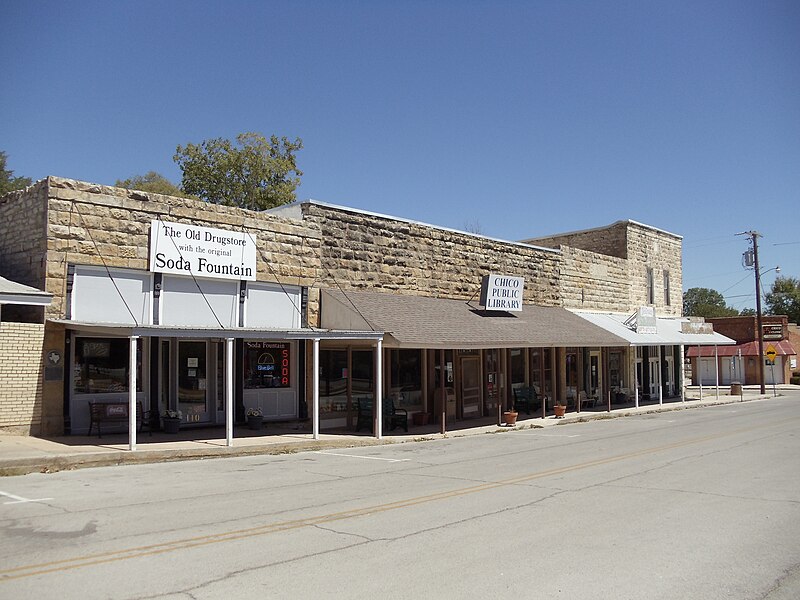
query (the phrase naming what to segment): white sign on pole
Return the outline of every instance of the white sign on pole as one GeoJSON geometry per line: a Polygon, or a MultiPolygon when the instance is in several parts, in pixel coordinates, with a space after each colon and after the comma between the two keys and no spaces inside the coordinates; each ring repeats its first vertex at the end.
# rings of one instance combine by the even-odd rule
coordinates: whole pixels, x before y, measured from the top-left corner
{"type": "Polygon", "coordinates": [[[238,232],[179,223],[170,223],[155,220],[151,221],[150,260],[150,271],[184,275],[192,275],[197,277],[256,281],[256,255],[255,238],[245,232],[238,232]]]}

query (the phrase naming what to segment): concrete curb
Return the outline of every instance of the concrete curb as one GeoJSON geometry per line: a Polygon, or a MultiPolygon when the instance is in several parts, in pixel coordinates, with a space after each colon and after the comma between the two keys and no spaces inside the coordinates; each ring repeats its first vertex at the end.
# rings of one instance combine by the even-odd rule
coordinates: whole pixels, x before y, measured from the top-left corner
{"type": "Polygon", "coordinates": [[[246,445],[230,447],[220,446],[186,449],[141,449],[135,452],[124,450],[110,450],[75,453],[63,453],[7,459],[0,458],[0,476],[16,476],[34,473],[49,473],[86,468],[211,459],[241,456],[275,455],[324,450],[374,446],[465,437],[483,434],[496,434],[611,419],[763,400],[774,397],[758,395],[744,398],[730,396],[713,400],[703,400],[693,399],[678,403],[625,409],[610,412],[582,413],[569,413],[562,419],[548,419],[544,422],[519,422],[513,427],[492,425],[443,433],[432,433],[406,437],[390,436],[381,439],[369,438],[348,438],[328,440],[310,440],[246,445]]]}

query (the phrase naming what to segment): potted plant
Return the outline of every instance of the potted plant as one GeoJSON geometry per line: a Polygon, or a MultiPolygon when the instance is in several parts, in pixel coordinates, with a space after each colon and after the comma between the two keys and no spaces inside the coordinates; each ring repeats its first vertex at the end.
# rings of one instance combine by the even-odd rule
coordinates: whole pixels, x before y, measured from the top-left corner
{"type": "Polygon", "coordinates": [[[262,410],[258,407],[254,408],[248,408],[246,415],[248,427],[252,430],[260,430],[263,425],[263,415],[262,410]]]}
{"type": "Polygon", "coordinates": [[[518,412],[512,408],[503,412],[503,419],[504,423],[508,426],[515,426],[518,415],[518,412]]]}
{"type": "Polygon", "coordinates": [[[563,405],[558,402],[554,405],[554,408],[555,418],[563,418],[565,415],[566,409],[566,405],[563,405]]]}
{"type": "Polygon", "coordinates": [[[181,422],[182,414],[180,410],[174,410],[168,409],[163,411],[162,416],[163,427],[162,428],[165,433],[176,433],[179,431],[181,422]]]}

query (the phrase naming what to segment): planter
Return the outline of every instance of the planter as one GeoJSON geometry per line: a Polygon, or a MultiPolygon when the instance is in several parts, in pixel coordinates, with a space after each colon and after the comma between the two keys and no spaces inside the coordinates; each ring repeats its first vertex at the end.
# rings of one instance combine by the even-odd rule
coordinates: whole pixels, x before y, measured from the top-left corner
{"type": "Polygon", "coordinates": [[[180,428],[181,420],[178,418],[163,418],[162,422],[163,424],[162,428],[165,433],[169,433],[174,434],[179,432],[180,428]]]}
{"type": "Polygon", "coordinates": [[[263,416],[259,415],[248,415],[247,418],[247,424],[250,430],[258,430],[262,429],[263,423],[263,416]]]}
{"type": "Polygon", "coordinates": [[[554,407],[555,418],[563,418],[565,415],[566,410],[566,406],[557,404],[554,407]]]}
{"type": "Polygon", "coordinates": [[[417,412],[412,414],[412,420],[414,426],[421,426],[429,424],[429,414],[426,412],[417,412]]]}
{"type": "Polygon", "coordinates": [[[507,411],[503,413],[503,419],[506,425],[511,426],[515,426],[518,415],[517,411],[507,411]]]}

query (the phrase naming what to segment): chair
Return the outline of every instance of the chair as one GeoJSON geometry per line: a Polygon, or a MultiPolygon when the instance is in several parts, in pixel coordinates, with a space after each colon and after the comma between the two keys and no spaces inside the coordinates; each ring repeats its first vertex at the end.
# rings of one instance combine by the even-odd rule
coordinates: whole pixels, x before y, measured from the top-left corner
{"type": "MultiPolygon", "coordinates": [[[[390,398],[384,398],[383,407],[383,429],[393,430],[397,427],[401,427],[408,433],[408,414],[406,409],[395,407],[393,400],[390,398]]],[[[365,427],[372,431],[374,426],[373,409],[373,399],[365,397],[357,398],[357,410],[356,433],[363,427],[365,427]]]]}
{"type": "Polygon", "coordinates": [[[514,398],[514,409],[518,412],[524,410],[529,416],[532,411],[540,407],[540,402],[536,391],[534,387],[522,387],[520,388],[513,388],[514,398]]]}

